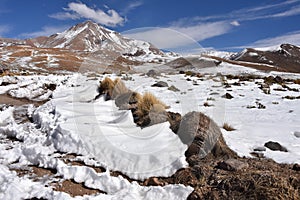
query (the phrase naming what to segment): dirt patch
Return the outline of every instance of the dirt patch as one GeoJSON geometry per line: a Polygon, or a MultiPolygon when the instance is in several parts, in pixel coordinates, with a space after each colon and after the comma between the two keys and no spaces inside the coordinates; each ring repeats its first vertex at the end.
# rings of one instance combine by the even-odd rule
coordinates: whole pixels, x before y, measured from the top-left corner
{"type": "Polygon", "coordinates": [[[20,106],[28,104],[32,104],[36,106],[39,106],[45,103],[47,101],[34,101],[24,98],[16,98],[11,96],[7,94],[0,94],[0,104],[3,104],[15,106],[20,106]]]}
{"type": "Polygon", "coordinates": [[[29,167],[18,169],[11,169],[17,172],[18,176],[22,177],[26,175],[30,177],[33,181],[38,181],[42,179],[40,178],[49,177],[54,177],[57,172],[55,169],[48,169],[32,165],[27,166],[29,167]]]}
{"type": "Polygon", "coordinates": [[[30,166],[32,170],[32,174],[33,173],[39,177],[41,177],[54,175],[58,172],[54,169],[48,169],[35,166],[30,166]]]}
{"type": "Polygon", "coordinates": [[[60,183],[55,183],[53,186],[55,191],[65,192],[66,193],[71,194],[69,195],[73,197],[77,196],[92,195],[103,193],[101,194],[106,194],[106,192],[96,189],[92,189],[87,187],[83,184],[81,183],[77,183],[73,180],[66,180],[60,183]]]}

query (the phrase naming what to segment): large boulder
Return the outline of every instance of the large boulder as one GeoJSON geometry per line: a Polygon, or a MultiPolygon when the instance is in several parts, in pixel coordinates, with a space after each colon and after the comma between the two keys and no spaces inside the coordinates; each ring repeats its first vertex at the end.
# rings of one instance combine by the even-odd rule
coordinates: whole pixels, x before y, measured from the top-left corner
{"type": "Polygon", "coordinates": [[[183,143],[188,145],[188,148],[185,154],[189,163],[192,156],[194,160],[196,158],[202,159],[208,156],[216,158],[232,158],[237,157],[236,153],[231,150],[226,144],[222,135],[222,133],[218,125],[211,119],[207,116],[202,113],[193,111],[195,112],[190,112],[183,116],[177,134],[180,138],[183,143]]]}

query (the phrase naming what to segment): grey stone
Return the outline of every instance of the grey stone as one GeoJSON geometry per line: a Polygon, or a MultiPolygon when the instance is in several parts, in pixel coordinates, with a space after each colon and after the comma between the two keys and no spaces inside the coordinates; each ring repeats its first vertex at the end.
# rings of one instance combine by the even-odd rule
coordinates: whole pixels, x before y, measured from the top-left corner
{"type": "Polygon", "coordinates": [[[237,171],[248,167],[248,164],[244,162],[240,161],[236,159],[229,159],[225,161],[223,161],[218,163],[217,168],[228,171],[237,171]]]}
{"type": "Polygon", "coordinates": [[[152,85],[152,87],[168,87],[168,84],[167,83],[163,81],[160,81],[152,85]]]}
{"type": "Polygon", "coordinates": [[[300,132],[299,131],[295,131],[297,132],[294,132],[295,137],[300,138],[300,132]]]}
{"type": "Polygon", "coordinates": [[[179,92],[180,90],[173,85],[169,87],[168,90],[175,92],[179,92]]]}
{"type": "Polygon", "coordinates": [[[145,74],[150,77],[155,77],[160,75],[159,72],[158,72],[155,70],[152,69],[150,70],[145,74]]]}
{"type": "Polygon", "coordinates": [[[234,98],[231,94],[227,93],[221,97],[223,98],[230,99],[234,98]]]}
{"type": "Polygon", "coordinates": [[[264,147],[256,147],[255,146],[254,151],[266,151],[266,148],[264,147]]]}
{"type": "Polygon", "coordinates": [[[288,152],[288,150],[280,144],[277,142],[270,141],[266,143],[263,145],[273,151],[277,151],[288,152]]]}

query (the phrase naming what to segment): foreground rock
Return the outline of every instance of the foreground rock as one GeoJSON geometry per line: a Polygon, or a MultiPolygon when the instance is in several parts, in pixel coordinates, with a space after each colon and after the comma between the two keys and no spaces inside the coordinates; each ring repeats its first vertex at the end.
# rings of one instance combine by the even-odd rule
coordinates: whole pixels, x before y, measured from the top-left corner
{"type": "Polygon", "coordinates": [[[220,158],[230,158],[237,157],[236,153],[233,152],[226,144],[223,137],[220,129],[216,123],[207,116],[202,113],[198,112],[190,112],[185,115],[182,119],[177,133],[183,143],[189,146],[186,152],[186,156],[189,163],[193,165],[190,160],[193,155],[193,160],[199,158],[199,159],[207,157],[220,158]]]}
{"type": "Polygon", "coordinates": [[[263,145],[273,151],[277,151],[288,152],[288,150],[280,144],[277,142],[270,141],[264,144],[266,145],[263,145]]]}
{"type": "Polygon", "coordinates": [[[244,162],[240,161],[236,159],[229,159],[218,163],[217,168],[222,169],[228,171],[237,171],[248,167],[248,164],[244,162]]]}

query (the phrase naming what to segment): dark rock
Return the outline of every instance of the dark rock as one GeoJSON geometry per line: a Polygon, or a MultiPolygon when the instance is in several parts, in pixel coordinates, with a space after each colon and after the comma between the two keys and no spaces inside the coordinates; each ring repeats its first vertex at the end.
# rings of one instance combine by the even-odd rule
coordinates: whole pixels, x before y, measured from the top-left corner
{"type": "Polygon", "coordinates": [[[218,163],[216,167],[223,170],[230,171],[237,171],[248,167],[248,164],[244,162],[240,161],[236,159],[229,159],[225,161],[223,161],[218,163]]]}
{"type": "Polygon", "coordinates": [[[169,87],[168,90],[175,92],[179,92],[180,90],[173,85],[169,87]]]}
{"type": "Polygon", "coordinates": [[[294,164],[292,170],[299,171],[300,171],[300,165],[298,164],[294,164]]]}
{"type": "Polygon", "coordinates": [[[231,94],[227,93],[221,97],[223,98],[230,99],[234,98],[231,94]]]}
{"type": "Polygon", "coordinates": [[[45,86],[43,87],[50,90],[53,91],[56,89],[57,85],[52,83],[48,83],[50,84],[46,84],[42,85],[45,86]]]}
{"type": "Polygon", "coordinates": [[[192,81],[193,80],[189,78],[185,79],[188,81],[192,81]]]}
{"type": "Polygon", "coordinates": [[[277,142],[270,141],[266,143],[263,145],[273,151],[277,151],[288,152],[288,150],[280,144],[277,142]]]}
{"type": "Polygon", "coordinates": [[[152,87],[168,87],[168,84],[167,83],[163,81],[160,81],[152,85],[152,87]]]}
{"type": "Polygon", "coordinates": [[[300,138],[300,132],[296,131],[295,133],[294,131],[294,136],[298,138],[300,138]]]}
{"type": "Polygon", "coordinates": [[[258,110],[259,109],[266,109],[266,106],[260,103],[261,102],[256,102],[258,110]]]}
{"type": "Polygon", "coordinates": [[[181,70],[180,69],[179,74],[185,74],[185,72],[181,70]]]}
{"type": "Polygon", "coordinates": [[[237,86],[241,86],[241,83],[237,82],[235,82],[231,85],[237,86]]]}
{"type": "Polygon", "coordinates": [[[13,84],[9,82],[5,82],[5,81],[1,83],[0,86],[6,86],[11,84],[13,84]]]}
{"type": "Polygon", "coordinates": [[[160,73],[155,70],[152,69],[150,70],[145,74],[150,77],[155,77],[160,75],[160,73]]]}
{"type": "Polygon", "coordinates": [[[281,78],[283,77],[277,76],[274,78],[274,81],[275,83],[282,84],[284,80],[281,78]]]}
{"type": "Polygon", "coordinates": [[[256,147],[255,146],[254,151],[266,151],[266,148],[264,147],[256,147]]]}
{"type": "Polygon", "coordinates": [[[182,117],[181,116],[179,113],[167,112],[167,120],[168,120],[170,124],[170,128],[174,133],[178,133],[177,132],[179,128],[182,117]]]}
{"type": "Polygon", "coordinates": [[[115,102],[116,106],[120,108],[121,109],[129,109],[131,104],[136,104],[138,100],[137,97],[138,99],[138,94],[135,92],[130,91],[130,92],[125,93],[120,95],[116,97],[115,102]]]}

